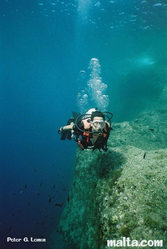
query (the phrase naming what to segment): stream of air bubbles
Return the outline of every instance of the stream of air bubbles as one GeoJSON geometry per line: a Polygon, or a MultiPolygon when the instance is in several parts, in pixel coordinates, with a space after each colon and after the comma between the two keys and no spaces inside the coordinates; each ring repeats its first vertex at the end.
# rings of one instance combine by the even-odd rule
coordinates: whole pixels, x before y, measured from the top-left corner
{"type": "MultiPolygon", "coordinates": [[[[105,94],[107,88],[107,84],[106,84],[102,82],[101,73],[101,67],[98,59],[96,58],[92,58],[90,61],[88,69],[90,69],[90,77],[88,81],[86,82],[86,86],[84,90],[83,88],[79,94],[78,93],[77,99],[77,103],[79,107],[81,113],[83,113],[87,110],[93,107],[97,107],[100,111],[106,111],[107,107],[109,103],[109,96],[105,94]]],[[[80,71],[80,77],[84,78],[84,72],[86,73],[84,70],[80,71]]]]}

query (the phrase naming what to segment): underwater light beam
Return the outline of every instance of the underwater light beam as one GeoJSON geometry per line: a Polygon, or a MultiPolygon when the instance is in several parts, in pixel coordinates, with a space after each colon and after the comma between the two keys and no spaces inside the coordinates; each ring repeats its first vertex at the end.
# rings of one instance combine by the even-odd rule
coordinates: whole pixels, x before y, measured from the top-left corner
{"type": "Polygon", "coordinates": [[[81,20],[83,23],[87,20],[89,11],[92,4],[92,0],[78,0],[78,7],[77,12],[78,10],[78,15],[79,15],[81,20]]]}

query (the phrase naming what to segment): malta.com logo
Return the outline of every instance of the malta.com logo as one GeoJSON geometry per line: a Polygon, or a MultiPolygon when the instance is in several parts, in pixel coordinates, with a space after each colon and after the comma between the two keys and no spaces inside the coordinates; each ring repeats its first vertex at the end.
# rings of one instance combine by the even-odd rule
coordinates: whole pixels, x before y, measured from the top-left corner
{"type": "Polygon", "coordinates": [[[163,240],[141,240],[140,242],[137,240],[130,240],[129,236],[128,238],[124,237],[120,240],[107,240],[107,246],[108,248],[113,247],[111,248],[116,247],[142,247],[140,248],[145,247],[163,247],[163,240]]]}

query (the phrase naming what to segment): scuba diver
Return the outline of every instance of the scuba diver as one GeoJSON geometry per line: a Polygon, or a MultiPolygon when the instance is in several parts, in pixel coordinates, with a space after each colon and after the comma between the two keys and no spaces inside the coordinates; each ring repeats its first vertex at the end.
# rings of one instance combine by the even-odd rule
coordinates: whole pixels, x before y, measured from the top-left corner
{"type": "Polygon", "coordinates": [[[84,114],[83,115],[73,112],[73,117],[68,120],[67,125],[59,128],[58,132],[61,136],[61,140],[65,140],[66,138],[70,140],[73,138],[83,150],[86,149],[93,149],[93,150],[97,149],[101,152],[104,152],[108,150],[107,145],[107,141],[109,137],[111,128],[111,119],[113,116],[113,114],[109,112],[101,112],[96,108],[92,108],[84,114]]]}

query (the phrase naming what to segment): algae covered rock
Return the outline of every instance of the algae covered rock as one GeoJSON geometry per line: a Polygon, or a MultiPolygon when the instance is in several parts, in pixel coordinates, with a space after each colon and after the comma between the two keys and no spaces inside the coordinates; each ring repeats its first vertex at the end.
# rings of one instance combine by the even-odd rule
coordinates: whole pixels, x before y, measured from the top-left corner
{"type": "MultiPolygon", "coordinates": [[[[63,238],[72,249],[102,249],[107,248],[107,241],[112,239],[119,240],[124,237],[139,241],[144,240],[163,240],[163,248],[167,248],[167,143],[165,119],[167,115],[167,111],[153,111],[155,112],[141,114],[135,121],[122,123],[113,125],[114,130],[111,133],[108,144],[109,149],[104,155],[96,151],[87,150],[81,151],[78,147],[76,158],[74,177],[68,200],[62,214],[59,226],[59,231],[63,238]]],[[[132,247],[123,247],[126,248],[134,248],[132,247]]]]}

